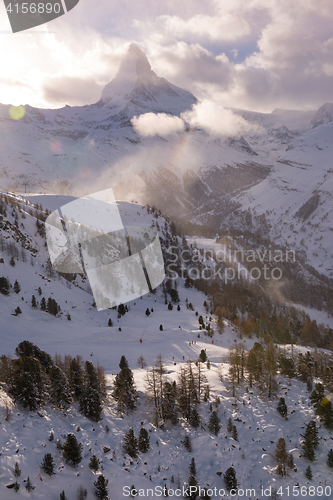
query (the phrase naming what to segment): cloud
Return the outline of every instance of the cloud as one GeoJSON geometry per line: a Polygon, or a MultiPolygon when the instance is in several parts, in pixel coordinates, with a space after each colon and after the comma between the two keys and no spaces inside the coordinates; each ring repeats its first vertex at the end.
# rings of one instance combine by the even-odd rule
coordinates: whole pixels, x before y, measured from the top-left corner
{"type": "Polygon", "coordinates": [[[91,104],[97,102],[100,98],[103,85],[99,85],[94,79],[90,78],[87,79],[75,77],[59,76],[48,80],[44,85],[42,89],[45,100],[56,106],[60,105],[63,106],[70,103],[74,105],[91,104]]]}
{"type": "Polygon", "coordinates": [[[164,137],[184,130],[185,126],[184,122],[181,118],[163,113],[156,114],[152,113],[148,113],[136,116],[131,119],[131,122],[136,132],[142,136],[154,136],[158,135],[164,137]]]}
{"type": "Polygon", "coordinates": [[[247,121],[242,117],[235,114],[230,110],[223,107],[211,101],[207,100],[192,106],[192,110],[181,114],[182,118],[192,126],[201,128],[213,135],[232,137],[239,136],[247,132],[259,130],[259,127],[247,121]]]}

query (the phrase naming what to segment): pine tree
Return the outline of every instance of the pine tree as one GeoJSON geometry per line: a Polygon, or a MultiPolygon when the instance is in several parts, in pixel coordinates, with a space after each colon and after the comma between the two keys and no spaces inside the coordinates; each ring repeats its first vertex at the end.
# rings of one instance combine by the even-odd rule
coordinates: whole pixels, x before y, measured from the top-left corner
{"type": "Polygon", "coordinates": [[[112,394],[118,404],[118,411],[122,413],[126,411],[126,413],[135,410],[136,406],[136,402],[138,395],[134,384],[134,380],[132,372],[128,367],[124,366],[116,377],[114,384],[114,390],[112,394]]]}
{"type": "Polygon", "coordinates": [[[230,433],[231,433],[233,428],[232,419],[233,418],[229,417],[227,423],[227,432],[230,433]]]}
{"type": "Polygon", "coordinates": [[[303,457],[313,462],[315,459],[315,449],[318,445],[318,439],[316,425],[314,421],[312,421],[307,424],[305,434],[301,436],[305,438],[304,439],[302,446],[303,453],[302,454],[303,457]]]}
{"type": "Polygon", "coordinates": [[[16,462],[15,465],[13,473],[15,477],[20,477],[21,473],[21,470],[19,466],[18,462],[16,462]]]}
{"type": "Polygon", "coordinates": [[[192,408],[190,415],[189,421],[190,425],[194,428],[198,428],[200,424],[200,416],[196,408],[192,408]]]}
{"type": "Polygon", "coordinates": [[[194,456],[191,460],[191,462],[189,466],[189,470],[191,475],[194,476],[196,476],[196,468],[194,456]]]}
{"type": "Polygon", "coordinates": [[[168,310],[172,310],[173,308],[173,306],[171,302],[169,302],[168,306],[168,310]]]}
{"type": "Polygon", "coordinates": [[[146,316],[149,316],[150,315],[150,311],[148,307],[145,312],[146,316]]]}
{"type": "Polygon", "coordinates": [[[51,401],[55,406],[59,408],[64,409],[68,408],[71,401],[70,395],[70,391],[68,382],[66,374],[61,370],[62,369],[55,365],[51,367],[49,372],[50,386],[50,395],[51,401]]]}
{"type": "Polygon", "coordinates": [[[328,467],[333,467],[333,449],[332,449],[328,452],[328,456],[327,459],[328,457],[327,463],[328,467]]]}
{"type": "Polygon", "coordinates": [[[46,311],[46,302],[44,297],[43,296],[40,303],[40,307],[42,311],[46,311]]]}
{"type": "Polygon", "coordinates": [[[9,264],[13,267],[15,266],[15,261],[13,255],[10,260],[9,264]]]}
{"type": "Polygon", "coordinates": [[[108,326],[111,327],[113,326],[113,323],[111,317],[108,321],[108,326]]]}
{"type": "Polygon", "coordinates": [[[37,308],[37,304],[36,299],[34,295],[32,295],[31,305],[33,308],[37,308]]]}
{"type": "Polygon", "coordinates": [[[237,483],[235,470],[233,467],[229,467],[226,471],[223,477],[225,485],[228,490],[229,491],[233,489],[237,489],[238,481],[237,483]]]}
{"type": "Polygon", "coordinates": [[[43,462],[42,461],[41,467],[44,472],[50,476],[54,475],[54,460],[51,454],[49,453],[48,453],[44,455],[43,462]]]}
{"type": "Polygon", "coordinates": [[[17,492],[18,492],[20,488],[20,484],[15,481],[14,485],[13,488],[14,486],[14,491],[17,492]]]}
{"type": "Polygon", "coordinates": [[[82,461],[82,444],[77,442],[76,436],[72,433],[68,433],[66,441],[63,446],[63,456],[67,463],[75,467],[82,461]]]}
{"type": "Polygon", "coordinates": [[[15,315],[17,316],[22,313],[22,309],[21,311],[20,307],[16,307],[15,311],[15,315]]]}
{"type": "Polygon", "coordinates": [[[79,406],[80,412],[88,418],[97,423],[101,418],[102,409],[102,405],[101,398],[99,392],[95,388],[88,386],[84,390],[80,398],[80,402],[79,406]]]}
{"type": "Polygon", "coordinates": [[[133,428],[130,428],[128,432],[125,434],[123,447],[128,455],[132,457],[132,458],[136,458],[137,457],[138,447],[138,443],[137,439],[134,434],[133,428]]]}
{"type": "Polygon", "coordinates": [[[313,476],[311,466],[309,465],[306,470],[305,475],[308,480],[312,480],[313,476]]]}
{"type": "Polygon", "coordinates": [[[206,353],[204,349],[202,349],[200,353],[199,358],[202,363],[205,363],[207,359],[207,357],[206,353]]]}
{"type": "Polygon", "coordinates": [[[150,446],[150,440],[148,431],[144,428],[142,427],[140,430],[138,442],[138,448],[140,452],[145,453],[149,450],[150,446]]]}
{"type": "Polygon", "coordinates": [[[14,372],[10,392],[14,395],[15,399],[21,403],[24,407],[28,407],[32,411],[34,410],[43,403],[45,394],[45,389],[43,369],[39,360],[32,357],[23,356],[19,359],[14,361],[13,366],[14,372]]]}
{"type": "Polygon", "coordinates": [[[108,495],[108,487],[107,489],[108,484],[108,480],[102,475],[101,475],[96,479],[98,480],[94,481],[95,493],[98,498],[102,500],[106,500],[109,498],[108,495]]]}
{"type": "Polygon", "coordinates": [[[81,362],[78,357],[71,360],[69,370],[69,381],[70,387],[73,393],[74,399],[79,400],[83,391],[84,386],[83,379],[83,372],[81,362]]]}
{"type": "Polygon", "coordinates": [[[217,436],[221,427],[221,421],[216,411],[213,411],[210,417],[209,422],[208,429],[212,432],[217,436]]]}
{"type": "Polygon", "coordinates": [[[60,494],[60,500],[67,500],[67,498],[65,494],[64,489],[60,494]]]}
{"type": "Polygon", "coordinates": [[[236,441],[238,441],[238,434],[236,425],[233,425],[232,430],[232,438],[236,441]]]}
{"type": "Polygon", "coordinates": [[[26,481],[26,486],[25,486],[27,491],[30,493],[35,488],[32,484],[29,475],[26,481]]]}
{"type": "Polygon", "coordinates": [[[187,488],[185,497],[190,499],[191,500],[196,500],[197,497],[199,493],[198,490],[198,483],[196,479],[193,475],[191,475],[188,480],[188,490],[187,488]]]}
{"type": "Polygon", "coordinates": [[[184,444],[183,442],[185,449],[189,452],[193,451],[192,450],[192,447],[190,438],[187,434],[184,439],[184,444]]]}
{"type": "Polygon", "coordinates": [[[14,291],[17,295],[21,290],[21,288],[17,280],[15,280],[13,288],[14,291]]]}
{"type": "Polygon", "coordinates": [[[89,467],[92,471],[97,472],[99,469],[100,462],[96,455],[92,455],[89,462],[89,467]]]}
{"type": "Polygon", "coordinates": [[[123,355],[122,354],[119,364],[119,368],[121,369],[125,368],[129,368],[128,362],[125,356],[123,355]]]}
{"type": "Polygon", "coordinates": [[[163,331],[163,327],[162,323],[159,327],[159,330],[162,331],[163,331]]]}
{"type": "Polygon", "coordinates": [[[281,397],[277,406],[277,410],[283,418],[287,417],[287,406],[283,397],[281,397]]]}
{"type": "Polygon", "coordinates": [[[279,438],[275,452],[275,457],[279,464],[277,469],[277,473],[283,477],[286,475],[286,471],[285,467],[287,463],[288,459],[288,454],[286,450],[286,446],[285,441],[283,437],[279,438]]]}

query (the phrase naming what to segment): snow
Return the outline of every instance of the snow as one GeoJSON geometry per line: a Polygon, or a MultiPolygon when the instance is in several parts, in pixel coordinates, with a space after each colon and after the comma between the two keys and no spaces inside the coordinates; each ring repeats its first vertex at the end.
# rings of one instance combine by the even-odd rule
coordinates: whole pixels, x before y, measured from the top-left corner
{"type": "MultiPolygon", "coordinates": [[[[58,500],[60,492],[64,489],[69,500],[74,500],[80,485],[88,490],[88,499],[93,497],[93,480],[97,477],[87,467],[92,453],[102,460],[104,476],[109,480],[110,498],[116,500],[123,498],[123,487],[134,484],[137,489],[147,489],[166,484],[168,488],[176,488],[179,476],[181,487],[188,481],[190,458],[195,457],[199,486],[224,488],[223,477],[216,475],[233,465],[241,488],[256,488],[255,498],[260,498],[260,488],[301,485],[333,485],[331,472],[326,465],[327,452],[333,447],[333,437],[322,426],[319,430],[320,443],[312,469],[315,477],[309,483],[304,476],[308,462],[300,458],[301,432],[310,419],[318,420],[308,402],[308,394],[305,384],[296,379],[290,380],[278,376],[279,388],[278,396],[284,396],[288,409],[288,420],[283,419],[276,410],[277,400],[267,401],[255,387],[246,389],[246,383],[236,388],[236,398],[231,398],[227,358],[228,348],[240,340],[232,324],[226,321],[223,335],[215,333],[213,340],[202,335],[195,311],[207,318],[203,303],[207,297],[194,289],[186,289],[181,278],[178,286],[181,310],[168,311],[161,289],[129,303],[129,312],[119,319],[115,310],[97,312],[92,305],[92,296],[78,286],[70,285],[62,278],[49,277],[45,265],[47,255],[43,240],[36,233],[35,220],[27,214],[25,219],[18,218],[25,226],[24,231],[32,240],[39,251],[32,267],[29,254],[26,262],[17,261],[14,268],[9,265],[9,256],[3,251],[4,263],[0,264],[0,275],[8,276],[11,283],[18,279],[22,291],[17,295],[13,292],[7,297],[0,295],[1,335],[1,354],[14,354],[14,349],[20,341],[28,339],[50,353],[80,355],[85,359],[104,365],[110,390],[116,373],[121,355],[125,355],[134,374],[135,382],[139,392],[145,389],[145,371],[137,367],[137,358],[143,354],[149,366],[153,365],[158,354],[162,354],[169,381],[176,380],[178,370],[188,360],[196,360],[201,350],[205,348],[212,368],[203,367],[211,388],[210,400],[199,405],[203,428],[195,430],[182,420],[178,426],[165,425],[164,429],[157,429],[151,425],[152,416],[144,398],[140,397],[137,411],[123,418],[116,412],[115,402],[109,396],[103,411],[103,418],[97,425],[82,416],[74,404],[65,414],[46,405],[37,413],[19,408],[0,388],[0,454],[0,498],[10,498],[14,493],[4,487],[15,481],[12,473],[16,460],[23,472],[18,481],[21,487],[15,498],[28,498],[58,500]],[[137,437],[142,424],[149,432],[151,449],[134,460],[125,455],[122,446],[124,436],[131,425],[137,437]],[[64,441],[68,432],[74,432],[83,447],[83,461],[75,470],[64,463],[61,452],[56,450],[56,439],[64,441]],[[297,469],[284,480],[275,475],[274,451],[279,437],[285,438],[288,451],[293,453],[297,469]],[[38,286],[42,287],[42,296],[52,296],[59,303],[64,314],[56,318],[30,306],[32,293],[39,301],[38,286]],[[210,413],[209,406],[218,394],[221,401],[218,411],[223,426],[217,436],[212,435],[207,429],[210,413]],[[49,478],[39,468],[45,453],[51,453],[56,461],[55,475],[49,478]],[[225,432],[229,416],[237,427],[239,442],[225,432]],[[187,433],[192,439],[192,453],[187,452],[181,442],[187,433]],[[25,490],[23,481],[29,476],[36,489],[29,495],[25,490]],[[16,317],[10,315],[19,304],[23,313],[16,317]],[[194,305],[194,311],[186,309],[185,298],[194,305]],[[5,420],[6,405],[11,409],[10,419],[5,420]],[[147,308],[155,310],[148,317],[144,314],[147,308]],[[54,432],[54,443],[48,440],[50,432],[54,432]],[[71,322],[64,317],[68,311],[72,317],[71,322]],[[104,453],[103,446],[109,446],[111,451],[104,453]],[[114,327],[106,326],[110,317],[114,327]],[[172,474],[176,483],[170,483],[172,474]],[[163,333],[158,329],[163,324],[163,333]]],[[[165,220],[147,213],[146,208],[134,203],[117,203],[124,225],[148,225],[158,221],[162,228],[165,220]]],[[[54,196],[38,197],[38,202],[55,208],[59,200],[54,196]]],[[[213,241],[196,239],[197,245],[213,246],[213,241]]],[[[246,348],[251,348],[256,339],[245,338],[243,342],[246,348]]],[[[87,284],[76,280],[84,289],[87,284]]],[[[14,219],[8,212],[8,220],[14,219]]],[[[332,498],[331,494],[322,498],[332,498]]]]}

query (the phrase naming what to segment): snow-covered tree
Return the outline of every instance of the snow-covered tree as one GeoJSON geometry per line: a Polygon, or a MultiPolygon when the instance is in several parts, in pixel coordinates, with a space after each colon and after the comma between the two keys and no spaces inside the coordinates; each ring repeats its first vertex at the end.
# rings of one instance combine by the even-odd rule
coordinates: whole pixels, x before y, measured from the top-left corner
{"type": "Polygon", "coordinates": [[[108,495],[108,480],[103,476],[105,475],[100,475],[94,483],[95,490],[95,494],[98,498],[102,500],[106,500],[109,498],[108,495]]]}
{"type": "Polygon", "coordinates": [[[95,472],[97,472],[99,469],[100,462],[96,455],[92,455],[89,462],[89,468],[95,472]]]}
{"type": "Polygon", "coordinates": [[[44,472],[50,476],[54,475],[54,464],[55,466],[54,460],[51,454],[50,453],[46,453],[44,457],[42,462],[41,467],[44,472]]]}
{"type": "Polygon", "coordinates": [[[235,470],[233,467],[229,467],[226,471],[223,477],[225,485],[228,490],[229,491],[233,489],[237,489],[238,481],[237,483],[235,470]]]}
{"type": "Polygon", "coordinates": [[[221,421],[216,411],[213,411],[210,417],[208,426],[209,430],[215,434],[217,436],[221,427],[221,421]]]}
{"type": "Polygon", "coordinates": [[[287,406],[283,397],[281,397],[277,406],[277,410],[283,418],[287,417],[288,409],[287,411],[287,406]]]}
{"type": "Polygon", "coordinates": [[[140,452],[145,453],[149,450],[150,446],[150,440],[148,431],[144,428],[142,427],[140,430],[138,442],[138,448],[140,452]]]}
{"type": "Polygon", "coordinates": [[[194,456],[191,460],[189,467],[190,474],[193,476],[196,476],[196,468],[194,456]]]}
{"type": "Polygon", "coordinates": [[[75,467],[82,461],[82,444],[77,442],[76,436],[72,433],[68,433],[67,438],[63,446],[63,456],[67,463],[75,467]]]}
{"type": "Polygon", "coordinates": [[[133,458],[137,457],[138,447],[138,441],[134,434],[133,428],[130,428],[126,434],[125,434],[123,447],[128,455],[129,455],[133,458]]]}
{"type": "Polygon", "coordinates": [[[15,477],[20,477],[21,473],[21,470],[19,466],[18,462],[16,462],[15,465],[13,473],[15,477]]]}
{"type": "Polygon", "coordinates": [[[131,411],[135,410],[138,397],[134,382],[134,378],[132,372],[128,367],[124,366],[116,377],[114,383],[114,390],[112,394],[117,402],[118,411],[122,413],[131,411]]]}
{"type": "Polygon", "coordinates": [[[306,469],[305,475],[308,480],[312,480],[313,476],[312,470],[310,464],[306,469]]]}
{"type": "Polygon", "coordinates": [[[21,290],[21,288],[17,280],[17,278],[14,283],[13,290],[17,295],[21,290]]]}
{"type": "Polygon", "coordinates": [[[70,390],[66,374],[57,366],[52,366],[49,372],[50,386],[50,395],[51,401],[56,407],[67,409],[71,401],[70,390]]]}

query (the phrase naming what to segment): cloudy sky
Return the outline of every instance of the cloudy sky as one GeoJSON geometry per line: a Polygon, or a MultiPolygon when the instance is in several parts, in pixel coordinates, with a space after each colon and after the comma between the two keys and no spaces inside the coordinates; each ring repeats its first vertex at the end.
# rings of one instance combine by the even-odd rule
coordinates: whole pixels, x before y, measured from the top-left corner
{"type": "Polygon", "coordinates": [[[45,25],[20,33],[12,34],[3,1],[0,6],[0,103],[25,104],[40,107],[60,107],[66,104],[77,105],[92,103],[98,101],[102,87],[115,76],[120,60],[130,43],[136,43],[147,55],[154,71],[171,82],[188,90],[200,99],[210,99],[222,105],[269,112],[278,107],[297,109],[315,109],[325,102],[333,102],[333,0],[204,0],[123,0],[118,3],[112,0],[80,0],[79,5],[67,14],[45,25]]]}

